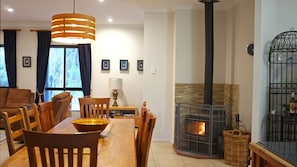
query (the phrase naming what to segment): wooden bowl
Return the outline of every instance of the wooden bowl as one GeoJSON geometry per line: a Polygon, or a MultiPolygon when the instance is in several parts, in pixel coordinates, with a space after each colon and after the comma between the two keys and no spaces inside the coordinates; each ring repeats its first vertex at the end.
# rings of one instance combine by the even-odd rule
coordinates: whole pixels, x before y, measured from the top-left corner
{"type": "Polygon", "coordinates": [[[80,118],[82,119],[77,119],[72,121],[72,123],[76,129],[80,132],[99,131],[103,131],[105,129],[109,122],[109,119],[101,119],[85,118],[80,118]]]}

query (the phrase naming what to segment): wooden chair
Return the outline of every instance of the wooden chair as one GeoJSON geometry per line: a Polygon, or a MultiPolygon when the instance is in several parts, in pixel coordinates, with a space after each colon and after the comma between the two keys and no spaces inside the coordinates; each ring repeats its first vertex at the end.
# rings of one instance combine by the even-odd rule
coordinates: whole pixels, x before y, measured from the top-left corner
{"type": "Polygon", "coordinates": [[[25,141],[29,157],[30,167],[37,167],[37,163],[36,159],[41,159],[42,166],[49,166],[48,162],[52,166],[57,166],[61,167],[65,166],[70,167],[74,166],[81,167],[85,166],[96,167],[97,165],[98,143],[100,132],[96,131],[94,132],[90,132],[74,134],[61,134],[49,133],[33,131],[24,130],[25,141]],[[39,147],[39,151],[36,151],[35,147],[39,147]],[[88,162],[86,159],[83,158],[88,158],[88,162]]]}
{"type": "Polygon", "coordinates": [[[140,167],[147,167],[147,165],[149,153],[151,141],[152,136],[156,121],[156,115],[149,111],[148,112],[147,110],[146,115],[142,130],[143,130],[141,136],[140,145],[139,149],[137,153],[137,166],[140,167]]]}
{"type": "Polygon", "coordinates": [[[17,145],[16,140],[24,141],[23,140],[23,130],[27,128],[25,121],[25,118],[22,107],[21,109],[20,107],[19,110],[17,114],[9,117],[7,112],[0,112],[2,124],[4,125],[8,147],[9,152],[10,156],[12,155],[20,149],[25,146],[23,143],[18,143],[17,145]]]}
{"type": "Polygon", "coordinates": [[[80,108],[80,114],[81,118],[109,118],[110,114],[109,112],[109,108],[110,98],[79,98],[80,108]]]}
{"type": "Polygon", "coordinates": [[[144,101],[142,107],[141,106],[141,111],[140,116],[135,116],[134,121],[135,119],[135,126],[137,129],[136,138],[135,142],[136,140],[136,148],[137,152],[139,152],[140,146],[141,136],[142,138],[143,127],[146,116],[147,111],[149,110],[146,105],[147,104],[146,101],[144,101]]]}
{"type": "Polygon", "coordinates": [[[142,107],[141,106],[141,111],[140,115],[136,116],[134,116],[135,123],[135,127],[139,129],[142,125],[143,123],[143,118],[144,114],[148,109],[146,105],[148,104],[146,103],[148,102],[144,101],[142,107]]]}
{"type": "Polygon", "coordinates": [[[29,106],[24,106],[22,107],[24,112],[25,120],[28,131],[29,130],[41,131],[41,126],[39,112],[37,104],[33,103],[32,105],[28,107],[29,106]]]}
{"type": "Polygon", "coordinates": [[[49,130],[50,129],[55,126],[54,113],[53,109],[53,105],[52,101],[48,102],[43,102],[38,104],[39,108],[40,116],[39,114],[40,118],[40,122],[42,131],[45,132],[49,130]]]}

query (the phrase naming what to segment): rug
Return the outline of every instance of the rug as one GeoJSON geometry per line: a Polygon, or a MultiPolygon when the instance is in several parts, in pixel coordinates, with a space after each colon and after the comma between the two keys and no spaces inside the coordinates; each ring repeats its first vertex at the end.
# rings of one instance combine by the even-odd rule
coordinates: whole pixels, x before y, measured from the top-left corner
{"type": "Polygon", "coordinates": [[[4,132],[4,130],[0,130],[0,144],[2,144],[6,142],[5,130],[4,132]]]}

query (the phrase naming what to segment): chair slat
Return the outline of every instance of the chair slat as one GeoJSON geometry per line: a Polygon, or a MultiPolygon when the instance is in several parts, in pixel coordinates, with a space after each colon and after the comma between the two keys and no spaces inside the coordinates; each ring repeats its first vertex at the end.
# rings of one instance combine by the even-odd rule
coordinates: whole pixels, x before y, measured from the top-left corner
{"type": "Polygon", "coordinates": [[[109,118],[109,108],[110,98],[79,98],[80,108],[80,114],[81,118],[109,118]]]}
{"type": "Polygon", "coordinates": [[[49,102],[47,102],[39,103],[38,106],[40,113],[40,122],[42,131],[45,132],[49,130],[50,129],[55,126],[54,114],[53,107],[53,102],[51,101],[49,102]]]}
{"type": "MultiPolygon", "coordinates": [[[[62,166],[64,166],[64,152],[63,148],[58,148],[58,155],[59,167],[62,166]]],[[[68,156],[70,156],[69,154],[68,156]]]]}
{"type": "Polygon", "coordinates": [[[46,161],[46,148],[45,147],[41,147],[39,148],[41,160],[42,161],[42,165],[45,166],[47,162],[46,161]]]}
{"type": "Polygon", "coordinates": [[[69,155],[73,155],[73,156],[68,156],[68,164],[69,166],[73,166],[73,157],[74,155],[73,149],[68,149],[68,153],[69,155]]]}
{"type": "Polygon", "coordinates": [[[26,125],[29,130],[32,130],[41,131],[41,126],[39,112],[37,104],[33,103],[31,108],[29,108],[26,106],[21,107],[23,108],[25,117],[26,125]]]}
{"type": "Polygon", "coordinates": [[[81,166],[82,164],[83,150],[83,148],[78,148],[77,152],[79,153],[77,153],[78,157],[78,163],[79,167],[83,167],[81,166]]]}
{"type": "Polygon", "coordinates": [[[7,112],[0,112],[0,113],[2,120],[1,120],[4,126],[5,130],[7,143],[10,156],[14,154],[17,151],[25,145],[23,144],[19,144],[18,148],[15,144],[15,140],[23,140],[23,130],[27,128],[25,121],[24,113],[22,109],[20,108],[19,107],[17,114],[9,117],[7,112]]]}
{"type": "MultiPolygon", "coordinates": [[[[93,167],[97,166],[98,141],[101,132],[88,132],[76,134],[60,134],[40,132],[34,131],[24,130],[25,142],[29,150],[34,150],[32,151],[28,151],[30,165],[36,163],[36,159],[30,158],[35,156],[35,151],[34,147],[41,147],[48,148],[49,152],[49,161],[51,165],[57,164],[61,167],[65,166],[65,165],[70,167],[73,166],[84,166],[86,160],[84,160],[83,155],[83,148],[89,148],[93,154],[90,154],[90,158],[88,158],[88,162],[86,164],[91,164],[87,166],[93,167]],[[73,149],[78,150],[76,155],[73,149]],[[78,159],[72,159],[76,157],[78,159]],[[56,147],[57,151],[54,150],[56,147]],[[73,164],[75,162],[78,164],[73,164]]],[[[37,152],[36,156],[41,156],[37,152]]],[[[44,159],[44,157],[39,157],[44,159]]]]}
{"type": "MultiPolygon", "coordinates": [[[[50,166],[53,167],[55,166],[55,153],[54,148],[48,148],[49,156],[50,166]]],[[[31,165],[31,160],[30,163],[31,165]]],[[[30,157],[30,154],[29,155],[30,157]]]]}

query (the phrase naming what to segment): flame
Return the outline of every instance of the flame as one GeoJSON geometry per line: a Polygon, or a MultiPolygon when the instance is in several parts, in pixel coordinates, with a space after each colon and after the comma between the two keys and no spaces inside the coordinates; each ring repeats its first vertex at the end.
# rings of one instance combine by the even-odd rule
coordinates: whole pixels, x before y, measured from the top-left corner
{"type": "Polygon", "coordinates": [[[187,128],[187,132],[191,134],[199,135],[204,136],[206,135],[206,131],[205,133],[206,129],[205,127],[206,123],[204,122],[192,121],[192,122],[188,124],[187,128]]]}
{"type": "Polygon", "coordinates": [[[204,137],[205,133],[205,122],[198,122],[197,125],[198,135],[203,135],[204,137]]]}

